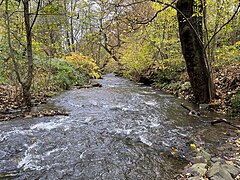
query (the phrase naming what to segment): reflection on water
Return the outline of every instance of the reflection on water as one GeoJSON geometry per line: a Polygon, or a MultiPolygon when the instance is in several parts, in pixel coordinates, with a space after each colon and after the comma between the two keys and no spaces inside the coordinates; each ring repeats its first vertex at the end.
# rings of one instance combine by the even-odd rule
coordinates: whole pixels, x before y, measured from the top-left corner
{"type": "Polygon", "coordinates": [[[61,116],[23,119],[6,122],[0,122],[0,179],[6,179],[10,178],[17,179],[115,179],[119,180],[124,179],[173,179],[174,175],[183,169],[187,162],[183,159],[188,158],[187,144],[190,142],[201,142],[212,153],[218,153],[216,147],[225,137],[224,133],[231,130],[222,126],[213,127],[206,123],[201,122],[209,120],[188,116],[186,111],[180,107],[180,101],[172,96],[152,89],[152,88],[139,85],[122,78],[114,77],[114,75],[108,75],[98,82],[104,86],[102,88],[82,89],[77,89],[65,92],[40,108],[52,108],[52,106],[65,109],[70,112],[70,116],[66,117],[61,116]],[[179,149],[178,155],[172,155],[171,151],[173,147],[179,149]]]}

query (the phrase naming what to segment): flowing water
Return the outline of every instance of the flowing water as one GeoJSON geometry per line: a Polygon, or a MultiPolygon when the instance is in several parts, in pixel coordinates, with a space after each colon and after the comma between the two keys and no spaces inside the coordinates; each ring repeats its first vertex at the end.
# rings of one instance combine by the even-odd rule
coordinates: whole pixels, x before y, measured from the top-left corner
{"type": "Polygon", "coordinates": [[[230,127],[221,125],[215,126],[210,126],[207,122],[214,117],[210,114],[205,118],[201,118],[190,116],[180,105],[182,101],[170,95],[142,85],[137,84],[110,74],[105,76],[102,80],[97,81],[103,85],[103,88],[80,89],[76,89],[65,92],[51,100],[48,104],[38,108],[57,108],[63,109],[69,112],[70,116],[61,116],[21,119],[5,122],[0,122],[0,179],[67,179],[85,180],[92,179],[116,180],[127,179],[141,180],[148,179],[160,179],[164,180],[173,179],[175,174],[181,171],[187,163],[186,159],[190,157],[189,144],[198,142],[209,151],[214,154],[223,156],[231,153],[231,150],[226,151],[219,148],[227,137],[227,133],[234,131],[230,127]],[[173,154],[173,149],[178,149],[177,153],[173,154]]]}

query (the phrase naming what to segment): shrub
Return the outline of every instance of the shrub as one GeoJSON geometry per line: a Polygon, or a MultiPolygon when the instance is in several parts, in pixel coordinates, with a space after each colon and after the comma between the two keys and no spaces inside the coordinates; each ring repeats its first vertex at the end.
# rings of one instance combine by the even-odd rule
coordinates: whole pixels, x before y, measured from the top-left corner
{"type": "Polygon", "coordinates": [[[89,78],[86,72],[85,71],[78,68],[71,63],[62,61],[53,61],[52,66],[53,74],[53,78],[52,78],[54,86],[58,86],[63,89],[68,89],[73,85],[79,84],[83,84],[89,81],[89,78]]]}
{"type": "Polygon", "coordinates": [[[74,63],[63,61],[61,61],[57,59],[45,59],[40,57],[36,57],[38,58],[35,58],[35,65],[34,80],[32,88],[35,93],[35,94],[39,94],[39,92],[46,91],[54,91],[59,89],[68,89],[72,86],[78,84],[83,84],[87,82],[89,82],[89,77],[84,70],[80,69],[73,64],[74,63]]]}
{"type": "Polygon", "coordinates": [[[216,63],[215,61],[214,65],[217,66],[225,64],[229,64],[234,62],[238,62],[239,64],[240,59],[240,55],[239,57],[240,51],[240,41],[237,42],[233,45],[229,46],[225,46],[225,45],[220,48],[217,49],[216,54],[216,63]]]}
{"type": "Polygon", "coordinates": [[[71,53],[71,55],[67,56],[66,57],[63,61],[67,62],[73,65],[78,69],[81,71],[83,71],[91,78],[97,79],[101,78],[101,72],[99,68],[92,58],[85,56],[80,53],[79,53],[73,52],[75,53],[71,53]]]}
{"type": "Polygon", "coordinates": [[[6,80],[4,70],[1,66],[0,69],[0,75],[1,73],[0,80],[0,84],[4,84],[6,80]]]}
{"type": "Polygon", "coordinates": [[[184,64],[183,60],[179,59],[168,59],[160,62],[154,67],[155,71],[155,77],[156,81],[160,83],[160,84],[164,84],[164,83],[168,84],[176,81],[179,80],[181,73],[184,69],[185,68],[185,64],[184,64]]]}
{"type": "Polygon", "coordinates": [[[240,93],[239,93],[234,96],[233,97],[231,100],[231,106],[229,110],[229,113],[233,116],[240,116],[240,93]]]}

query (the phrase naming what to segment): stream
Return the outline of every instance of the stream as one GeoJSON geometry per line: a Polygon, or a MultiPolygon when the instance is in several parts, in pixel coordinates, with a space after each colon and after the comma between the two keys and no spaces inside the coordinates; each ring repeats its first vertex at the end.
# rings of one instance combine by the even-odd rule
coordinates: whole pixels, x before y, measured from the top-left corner
{"type": "Polygon", "coordinates": [[[168,180],[173,179],[176,174],[182,171],[191,156],[190,143],[198,143],[211,154],[222,157],[228,157],[232,155],[234,150],[227,146],[226,140],[233,136],[234,129],[227,125],[218,124],[212,127],[208,122],[216,118],[217,114],[206,113],[204,118],[190,116],[187,111],[180,106],[181,102],[188,103],[171,95],[131,81],[110,74],[101,79],[96,81],[104,87],[87,89],[75,89],[64,92],[50,100],[46,105],[39,106],[36,110],[46,109],[61,109],[69,112],[69,116],[59,116],[31,118],[0,122],[0,179],[15,179],[19,180],[28,179],[50,180],[57,179],[67,179],[86,180],[90,179],[119,180],[138,180],[151,179],[168,180]],[[179,151],[173,153],[174,149],[179,151]]]}

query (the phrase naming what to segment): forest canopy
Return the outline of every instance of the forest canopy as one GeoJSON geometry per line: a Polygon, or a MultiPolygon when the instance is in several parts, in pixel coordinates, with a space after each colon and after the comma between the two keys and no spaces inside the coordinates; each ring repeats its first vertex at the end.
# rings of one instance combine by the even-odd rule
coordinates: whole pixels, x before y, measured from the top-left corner
{"type": "Polygon", "coordinates": [[[197,25],[201,25],[201,32],[193,25],[193,30],[201,44],[208,72],[212,79],[216,96],[210,97],[210,101],[218,108],[231,106],[235,104],[238,114],[240,101],[239,88],[240,32],[239,0],[224,1],[220,0],[195,0],[190,7],[193,12],[189,18],[177,5],[180,1],[162,0],[164,1],[152,0],[63,0],[0,0],[0,81],[2,87],[8,85],[12,87],[11,99],[31,107],[31,98],[41,96],[60,89],[69,89],[72,85],[88,83],[90,78],[101,78],[101,73],[116,72],[125,77],[138,81],[147,81],[156,87],[161,88],[188,99],[197,100],[191,76],[187,74],[186,62],[184,58],[179,29],[179,23],[191,24],[197,18],[197,25]],[[184,16],[182,21],[178,19],[179,14],[184,16]]]}

